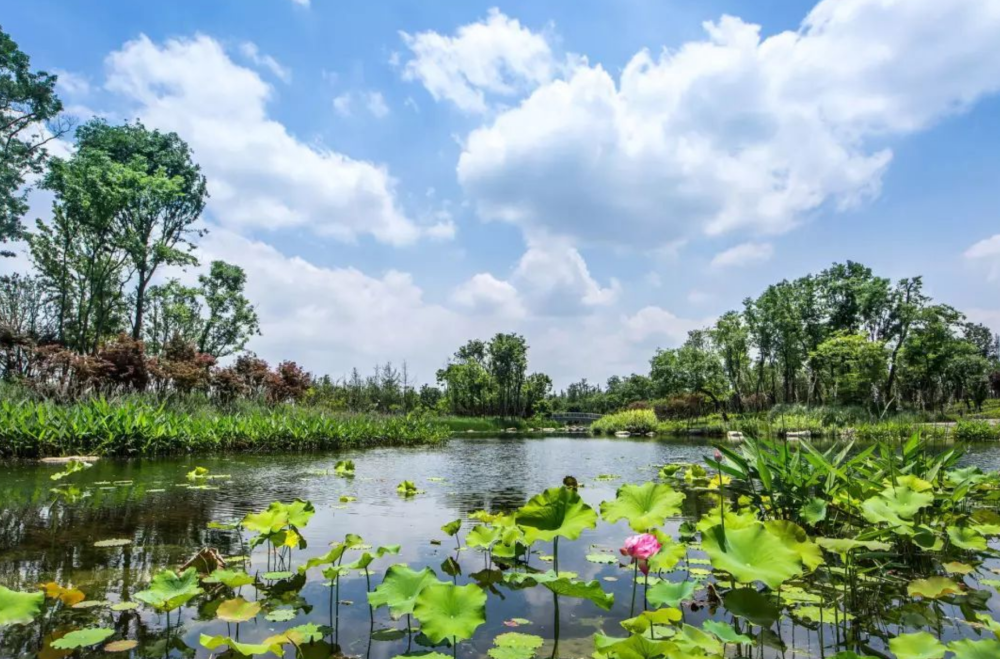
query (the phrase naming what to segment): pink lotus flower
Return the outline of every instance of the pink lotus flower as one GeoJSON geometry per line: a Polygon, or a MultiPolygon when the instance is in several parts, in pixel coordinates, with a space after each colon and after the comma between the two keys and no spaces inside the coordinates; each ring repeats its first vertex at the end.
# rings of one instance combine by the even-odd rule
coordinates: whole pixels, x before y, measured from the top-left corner
{"type": "Polygon", "coordinates": [[[633,562],[638,561],[638,567],[645,576],[649,572],[648,559],[660,551],[661,545],[655,536],[648,534],[641,534],[628,537],[625,541],[623,546],[620,550],[621,555],[633,558],[633,562]]]}

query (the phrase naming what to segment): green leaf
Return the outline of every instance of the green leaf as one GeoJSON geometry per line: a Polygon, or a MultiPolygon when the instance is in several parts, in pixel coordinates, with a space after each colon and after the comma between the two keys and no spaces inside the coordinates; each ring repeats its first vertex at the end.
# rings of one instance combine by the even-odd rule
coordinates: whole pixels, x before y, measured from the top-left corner
{"type": "Polygon", "coordinates": [[[152,606],[158,610],[168,612],[180,607],[196,596],[203,592],[198,583],[198,574],[196,568],[191,567],[179,575],[171,570],[163,570],[154,576],[147,589],[134,594],[134,599],[141,601],[152,606]]]}
{"type": "Polygon", "coordinates": [[[96,645],[104,641],[115,633],[115,629],[103,628],[88,628],[74,631],[73,631],[58,639],[52,641],[51,648],[62,650],[73,650],[85,647],[96,645]]]}
{"type": "Polygon", "coordinates": [[[674,647],[672,643],[665,641],[658,641],[649,639],[642,635],[634,634],[624,639],[609,637],[599,633],[594,636],[596,655],[603,657],[617,657],[617,659],[653,659],[664,656],[668,650],[674,647]]]}
{"type": "Polygon", "coordinates": [[[456,641],[471,638],[477,628],[485,622],[486,594],[475,585],[458,586],[450,583],[428,585],[423,588],[417,597],[413,610],[414,616],[421,622],[421,630],[434,644],[446,640],[456,641]]]}
{"type": "Polygon", "coordinates": [[[809,539],[804,529],[792,522],[784,520],[774,520],[763,523],[768,532],[776,536],[788,547],[797,553],[804,566],[810,570],[814,570],[825,562],[820,547],[814,542],[809,539]]]}
{"type": "Polygon", "coordinates": [[[494,647],[488,651],[489,656],[495,659],[531,659],[537,650],[543,643],[543,639],[539,636],[514,632],[498,635],[494,640],[494,647]]]}
{"type": "Polygon", "coordinates": [[[466,545],[473,548],[489,548],[491,545],[499,540],[501,532],[499,528],[482,525],[476,525],[466,536],[466,545]]]}
{"type": "Polygon", "coordinates": [[[727,592],[723,598],[723,602],[726,609],[733,614],[761,627],[768,627],[778,619],[780,612],[772,598],[767,597],[752,588],[739,588],[727,592]]]}
{"type": "Polygon", "coordinates": [[[558,536],[573,540],[578,539],[583,530],[596,527],[597,513],[585,503],[576,491],[562,486],[548,489],[530,499],[515,515],[516,523],[525,529],[525,534],[530,544],[536,540],[551,541],[558,536]]]}
{"type": "Polygon", "coordinates": [[[11,590],[0,585],[0,627],[13,624],[25,624],[33,621],[40,612],[44,603],[44,593],[40,592],[26,593],[11,590]]]}
{"type": "Polygon", "coordinates": [[[655,606],[661,606],[678,607],[682,602],[691,598],[695,591],[697,586],[694,582],[687,581],[681,582],[662,581],[648,588],[647,595],[647,599],[649,603],[655,606]]]}
{"type": "Polygon", "coordinates": [[[462,524],[462,520],[463,519],[459,518],[448,523],[442,526],[441,530],[446,534],[453,537],[460,529],[462,524]]]}
{"type": "Polygon", "coordinates": [[[383,606],[388,606],[392,619],[397,619],[413,612],[417,597],[427,585],[438,583],[436,576],[432,570],[425,568],[418,572],[402,564],[389,567],[382,583],[372,592],[368,594],[368,600],[370,605],[376,608],[383,606]]]}
{"type": "Polygon", "coordinates": [[[241,655],[246,656],[260,655],[271,653],[280,657],[283,652],[284,637],[270,637],[261,643],[241,643],[227,636],[209,636],[202,633],[199,638],[200,645],[213,652],[223,646],[227,646],[232,650],[241,655]]]}
{"type": "Polygon", "coordinates": [[[583,582],[575,580],[564,571],[558,575],[553,570],[542,573],[509,573],[506,578],[512,583],[527,583],[531,585],[541,585],[558,595],[587,600],[605,610],[610,610],[614,602],[614,596],[604,592],[598,581],[583,582]]]}
{"type": "Polygon", "coordinates": [[[811,524],[817,524],[826,518],[827,510],[827,502],[822,499],[815,498],[810,500],[800,508],[800,514],[802,519],[811,524]]]}
{"type": "Polygon", "coordinates": [[[923,579],[910,582],[907,587],[907,591],[910,596],[918,596],[928,599],[936,599],[962,592],[958,584],[951,579],[939,576],[935,576],[923,579]]]}
{"type": "Polygon", "coordinates": [[[887,551],[891,549],[891,545],[887,543],[875,541],[862,541],[854,539],[830,538],[821,538],[815,538],[815,542],[821,547],[829,552],[838,554],[843,557],[853,550],[861,548],[871,551],[887,551]]]}
{"type": "Polygon", "coordinates": [[[295,610],[291,609],[284,608],[271,611],[264,616],[268,621],[275,622],[286,622],[295,618],[296,614],[295,610]]]}
{"type": "Polygon", "coordinates": [[[962,549],[984,551],[987,549],[987,543],[985,537],[973,528],[966,527],[948,526],[946,531],[952,544],[962,549]]]}
{"type": "Polygon", "coordinates": [[[662,526],[667,518],[678,515],[685,496],[681,493],[673,490],[669,485],[651,482],[640,485],[626,484],[619,488],[614,500],[600,503],[601,515],[606,521],[613,523],[623,518],[627,520],[631,528],[638,532],[644,532],[656,527],[662,526]]]}
{"type": "Polygon", "coordinates": [[[353,476],[355,473],[355,463],[351,460],[340,460],[335,465],[334,470],[337,475],[346,476],[353,476]]]}
{"type": "Polygon", "coordinates": [[[605,564],[609,565],[619,563],[618,559],[615,555],[607,553],[593,553],[585,555],[585,559],[589,562],[597,564],[605,564]]]}
{"type": "Polygon", "coordinates": [[[953,642],[949,645],[949,649],[956,654],[954,659],[995,659],[1000,656],[1000,641],[990,639],[986,640],[974,641],[970,639],[965,639],[953,642]]]}
{"type": "Polygon", "coordinates": [[[233,570],[221,568],[215,570],[209,575],[201,580],[205,583],[209,583],[214,584],[219,583],[224,585],[228,588],[233,589],[254,583],[254,577],[242,570],[233,570]]]}
{"type": "Polygon", "coordinates": [[[249,602],[240,597],[223,601],[216,610],[216,617],[227,622],[232,622],[239,623],[248,621],[256,617],[262,608],[259,602],[249,602]]]}
{"type": "Polygon", "coordinates": [[[894,653],[898,659],[943,659],[947,648],[928,632],[915,632],[917,633],[903,634],[889,640],[890,651],[894,653]]]}
{"type": "Polygon", "coordinates": [[[701,625],[704,630],[714,635],[723,642],[747,645],[753,644],[753,639],[743,634],[739,634],[730,624],[721,621],[707,620],[701,625]]]}
{"type": "Polygon", "coordinates": [[[51,475],[50,479],[54,481],[60,480],[70,475],[89,468],[93,466],[91,463],[77,460],[70,460],[62,471],[56,473],[51,475]]]}
{"type": "Polygon", "coordinates": [[[714,568],[730,573],[738,580],[745,583],[760,581],[773,589],[801,573],[801,560],[799,554],[788,546],[777,536],[769,532],[763,524],[757,524],[741,529],[724,529],[721,525],[713,527],[702,537],[702,548],[709,556],[714,568]]]}

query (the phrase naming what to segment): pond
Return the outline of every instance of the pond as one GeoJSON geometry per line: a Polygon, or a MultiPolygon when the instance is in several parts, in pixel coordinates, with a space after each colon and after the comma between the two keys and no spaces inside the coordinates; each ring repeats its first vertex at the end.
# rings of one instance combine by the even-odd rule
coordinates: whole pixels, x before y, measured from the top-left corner
{"type": "MultiPolygon", "coordinates": [[[[714,450],[704,442],[570,437],[457,438],[436,447],[377,449],[332,454],[189,457],[126,461],[104,460],[56,482],[51,479],[63,466],[24,462],[0,464],[0,586],[27,592],[48,581],[81,590],[85,599],[33,623],[0,627],[0,657],[70,657],[74,650],[53,648],[51,643],[74,629],[100,627],[116,631],[107,641],[78,650],[74,656],[208,657],[214,653],[201,644],[202,635],[232,637],[254,644],[306,622],[322,626],[323,639],[298,648],[305,657],[360,656],[381,659],[430,650],[428,638],[407,633],[407,619],[392,620],[386,608],[368,609],[366,574],[358,569],[343,574],[335,591],[317,566],[301,577],[297,569],[352,533],[364,539],[345,553],[343,565],[380,546],[399,545],[398,554],[376,558],[370,568],[370,588],[376,589],[390,564],[404,563],[416,570],[428,566],[441,581],[480,585],[486,594],[486,620],[469,639],[437,651],[469,658],[487,656],[497,636],[514,631],[541,637],[542,646],[493,651],[498,659],[551,656],[558,636],[558,657],[590,657],[596,632],[625,637],[619,622],[630,617],[634,571],[617,550],[633,532],[625,520],[584,529],[578,540],[561,542],[558,549],[559,570],[575,572],[579,581],[596,581],[615,601],[607,612],[589,599],[555,595],[549,589],[504,581],[503,561],[480,549],[466,547],[468,532],[481,522],[468,519],[476,511],[514,511],[544,489],[559,486],[567,475],[578,479],[581,499],[597,510],[622,484],[656,481],[661,464],[700,463],[714,450]],[[239,595],[264,607],[251,620],[238,624],[217,619],[219,605],[236,594],[221,584],[201,584],[205,591],[168,616],[145,605],[118,612],[113,605],[131,601],[162,567],[176,568],[207,546],[226,556],[252,555],[246,570],[258,580],[240,588],[239,595]],[[244,543],[253,534],[208,527],[211,522],[234,522],[275,502],[297,499],[311,501],[316,513],[300,531],[307,546],[283,553],[281,565],[264,544],[250,550],[244,543]],[[101,647],[114,640],[137,640],[136,647],[110,654],[101,647]],[[354,477],[336,476],[334,466],[347,458],[356,463],[354,477]],[[440,528],[455,519],[463,519],[457,542],[440,528]],[[402,497],[396,487],[408,479],[420,492],[402,497]],[[186,475],[198,466],[217,478],[189,480],[186,475]]],[[[801,657],[832,656],[844,646],[838,621],[819,622],[782,615],[778,622],[751,628],[756,647],[723,646],[728,655],[801,657]]],[[[665,581],[692,581],[698,588],[680,608],[681,623],[700,628],[708,618],[732,623],[734,617],[716,601],[706,554],[691,549],[675,568],[660,575],[665,581]]],[[[914,613],[906,630],[915,632],[921,619],[941,640],[993,638],[968,620],[967,602],[934,602],[935,615],[914,613]]],[[[711,494],[691,492],[662,530],[676,538],[684,521],[694,521],[714,504],[711,494]]],[[[988,470],[1000,469],[1000,446],[970,446],[961,462],[988,470]]],[[[549,570],[553,543],[538,541],[527,559],[527,570],[549,570]]],[[[991,590],[972,612],[1000,619],[1000,596],[991,590]]],[[[987,556],[968,579],[996,577],[1000,564],[987,556]]],[[[870,650],[889,656],[883,640],[872,636],[870,650]]],[[[291,643],[279,649],[292,658],[297,652],[291,643]]]]}

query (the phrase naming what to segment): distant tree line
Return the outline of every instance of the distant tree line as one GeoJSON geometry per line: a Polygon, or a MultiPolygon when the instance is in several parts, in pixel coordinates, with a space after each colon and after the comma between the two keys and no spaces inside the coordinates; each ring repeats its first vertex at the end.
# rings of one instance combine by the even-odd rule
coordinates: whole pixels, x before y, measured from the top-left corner
{"type": "Polygon", "coordinates": [[[1000,396],[1000,338],[984,325],[968,321],[962,313],[947,305],[933,302],[924,292],[920,276],[894,282],[874,275],[871,269],[858,263],[835,264],[819,273],[771,285],[758,297],[745,299],[742,310],[724,313],[712,327],[691,332],[682,347],[657,351],[651,360],[649,375],[613,376],[604,388],[582,381],[571,385],[552,400],[556,408],[579,411],[607,412],[644,401],[662,400],[665,413],[698,410],[726,412],[759,411],[781,403],[855,405],[880,413],[902,407],[934,411],[959,401],[971,409],[980,409],[987,398],[1000,396]]]}

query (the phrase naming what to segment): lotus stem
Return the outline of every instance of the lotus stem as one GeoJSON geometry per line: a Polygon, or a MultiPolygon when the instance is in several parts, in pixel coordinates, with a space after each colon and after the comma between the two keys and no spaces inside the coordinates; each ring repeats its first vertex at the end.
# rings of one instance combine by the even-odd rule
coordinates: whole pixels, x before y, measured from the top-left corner
{"type": "Polygon", "coordinates": [[[633,581],[633,585],[631,601],[630,614],[630,618],[634,616],[635,598],[637,587],[638,563],[637,559],[633,559],[634,570],[633,581]]]}

